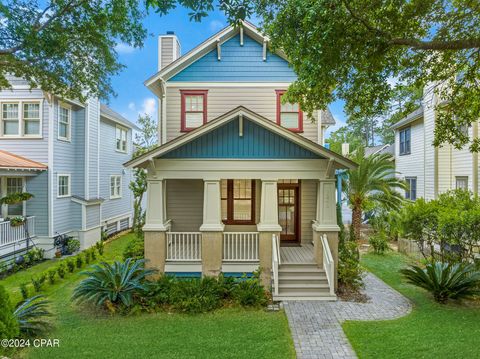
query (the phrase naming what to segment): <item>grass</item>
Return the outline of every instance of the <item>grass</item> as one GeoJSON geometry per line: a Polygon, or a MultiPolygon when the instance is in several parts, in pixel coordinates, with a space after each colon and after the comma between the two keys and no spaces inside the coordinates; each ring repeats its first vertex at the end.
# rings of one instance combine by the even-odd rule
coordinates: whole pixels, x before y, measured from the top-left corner
{"type": "MultiPolygon", "coordinates": [[[[180,314],[159,313],[124,316],[112,316],[95,312],[87,307],[80,307],[72,303],[70,299],[73,289],[83,277],[79,272],[67,275],[67,279],[46,287],[44,291],[51,303],[51,310],[54,314],[53,321],[54,328],[46,337],[60,340],[60,348],[30,348],[18,353],[19,358],[83,358],[87,357],[110,358],[126,357],[149,358],[194,358],[295,358],[295,353],[286,317],[284,312],[267,312],[263,310],[248,310],[237,308],[222,309],[211,313],[192,316],[180,314]]],[[[131,235],[126,235],[106,245],[104,257],[107,260],[119,259],[131,235]]],[[[27,270],[30,274],[18,273],[1,282],[9,291],[17,289],[18,285],[14,277],[27,278],[35,274],[36,267],[27,270]]]]}
{"type": "Polygon", "coordinates": [[[429,293],[421,289],[405,283],[398,271],[407,265],[410,259],[400,254],[391,253],[384,256],[369,254],[362,256],[362,262],[365,267],[411,300],[413,307],[412,313],[402,318],[389,321],[360,322],[350,321],[344,323],[343,328],[351,344],[360,358],[471,358],[478,357],[478,347],[480,335],[480,308],[455,302],[444,305],[435,303],[429,293]]]}

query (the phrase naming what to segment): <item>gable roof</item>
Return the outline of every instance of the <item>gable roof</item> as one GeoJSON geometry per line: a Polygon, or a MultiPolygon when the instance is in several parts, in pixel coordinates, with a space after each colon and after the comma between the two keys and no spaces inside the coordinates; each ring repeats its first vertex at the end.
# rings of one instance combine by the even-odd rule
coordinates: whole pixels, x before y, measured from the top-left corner
{"type": "Polygon", "coordinates": [[[365,147],[365,157],[368,157],[377,154],[389,154],[393,156],[395,155],[395,148],[393,144],[382,144],[384,145],[379,145],[375,146],[365,147]]]}
{"type": "Polygon", "coordinates": [[[406,125],[418,119],[422,118],[424,113],[423,106],[420,106],[405,117],[396,123],[392,126],[392,129],[397,129],[406,125]]]}
{"type": "MultiPolygon", "coordinates": [[[[166,81],[191,64],[216,48],[218,42],[221,44],[235,36],[240,32],[240,27],[242,27],[244,34],[261,43],[265,41],[269,42],[269,38],[260,33],[255,25],[247,21],[242,21],[241,25],[237,26],[227,26],[182,56],[163,68],[144,82],[147,87],[155,93],[156,93],[156,82],[159,80],[166,81]]],[[[276,50],[275,54],[288,61],[286,54],[281,50],[276,50]]]]}
{"type": "Polygon", "coordinates": [[[336,121],[331,112],[329,108],[327,106],[326,110],[322,110],[322,116],[321,121],[322,125],[335,125],[336,123],[336,121]]]}
{"type": "Polygon", "coordinates": [[[0,150],[0,169],[15,170],[25,170],[42,171],[47,170],[47,166],[43,164],[29,159],[6,151],[0,150]]]}
{"type": "Polygon", "coordinates": [[[132,129],[139,130],[138,126],[135,124],[131,122],[121,115],[116,112],[106,105],[102,103],[100,105],[100,112],[101,116],[119,124],[132,129]]]}
{"type": "Polygon", "coordinates": [[[250,110],[243,106],[240,106],[197,128],[142,155],[123,164],[128,167],[141,167],[152,160],[184,145],[205,134],[206,134],[240,116],[244,116],[249,120],[305,149],[319,156],[333,160],[343,168],[356,168],[356,163],[316,143],[301,136],[250,110]]]}

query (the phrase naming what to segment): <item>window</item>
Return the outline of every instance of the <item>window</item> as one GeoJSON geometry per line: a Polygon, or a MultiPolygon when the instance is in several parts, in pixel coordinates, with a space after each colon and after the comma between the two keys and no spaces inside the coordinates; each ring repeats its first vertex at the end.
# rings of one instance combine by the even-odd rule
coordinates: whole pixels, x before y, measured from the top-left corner
{"type": "Polygon", "coordinates": [[[186,132],[194,129],[201,126],[207,122],[207,90],[181,90],[181,131],[186,132]]]}
{"type": "Polygon", "coordinates": [[[255,180],[234,180],[230,179],[221,181],[221,201],[222,219],[225,224],[255,224],[255,180]]]}
{"type": "Polygon", "coordinates": [[[28,136],[29,135],[40,135],[40,103],[23,103],[23,107],[24,135],[28,136]]]}
{"type": "Polygon", "coordinates": [[[298,104],[289,104],[291,103],[282,104],[281,99],[286,90],[276,90],[277,98],[277,124],[278,124],[294,132],[303,132],[303,114],[300,109],[298,104]]]}
{"type": "Polygon", "coordinates": [[[19,135],[20,122],[19,113],[19,103],[3,103],[2,106],[3,133],[3,135],[19,135]]]}
{"type": "Polygon", "coordinates": [[[405,198],[410,200],[415,201],[417,196],[417,178],[415,177],[406,177],[405,179],[408,185],[408,188],[405,193],[405,198]]]}
{"type": "Polygon", "coordinates": [[[116,129],[116,150],[122,152],[127,152],[127,129],[117,126],[116,129]]]}
{"type": "Polygon", "coordinates": [[[456,189],[459,189],[468,190],[468,176],[457,176],[456,179],[456,189]]]}
{"type": "Polygon", "coordinates": [[[58,192],[57,197],[69,197],[71,194],[70,190],[71,186],[71,180],[70,175],[60,174],[58,176],[58,192]]]}
{"type": "Polygon", "coordinates": [[[60,139],[69,141],[70,140],[71,128],[71,109],[66,107],[60,104],[59,109],[59,114],[58,119],[59,123],[58,134],[58,138],[60,139]]]}
{"type": "MultiPolygon", "coordinates": [[[[7,178],[6,181],[7,181],[6,188],[6,194],[8,195],[14,193],[20,193],[24,192],[23,179],[24,178],[20,178],[16,177],[18,178],[7,178]]],[[[15,204],[11,204],[7,206],[7,215],[10,216],[14,216],[23,215],[23,203],[19,203],[15,204]]]]}
{"type": "Polygon", "coordinates": [[[400,155],[403,155],[410,154],[411,150],[411,129],[409,126],[408,128],[402,129],[399,134],[400,138],[400,155]]]}
{"type": "Polygon", "coordinates": [[[112,175],[110,178],[110,198],[120,198],[122,195],[121,186],[122,188],[122,177],[119,175],[112,175]]]}

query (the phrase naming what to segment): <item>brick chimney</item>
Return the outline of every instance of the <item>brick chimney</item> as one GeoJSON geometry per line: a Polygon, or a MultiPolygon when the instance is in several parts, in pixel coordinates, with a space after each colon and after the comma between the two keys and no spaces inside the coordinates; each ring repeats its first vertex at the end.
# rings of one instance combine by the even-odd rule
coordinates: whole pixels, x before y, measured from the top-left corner
{"type": "Polygon", "coordinates": [[[162,69],[181,56],[181,49],[179,41],[177,37],[173,31],[167,31],[165,35],[160,35],[158,39],[158,70],[162,69]]]}

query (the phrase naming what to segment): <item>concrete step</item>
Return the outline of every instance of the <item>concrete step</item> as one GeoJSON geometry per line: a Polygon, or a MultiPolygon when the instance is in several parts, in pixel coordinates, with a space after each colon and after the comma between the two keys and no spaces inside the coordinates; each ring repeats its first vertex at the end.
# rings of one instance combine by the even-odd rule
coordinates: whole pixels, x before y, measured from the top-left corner
{"type": "Polygon", "coordinates": [[[336,301],[337,299],[338,298],[334,295],[332,296],[328,294],[329,295],[319,295],[308,293],[296,293],[298,294],[290,295],[291,294],[285,295],[274,295],[273,298],[274,301],[336,301]]]}
{"type": "Polygon", "coordinates": [[[329,295],[329,285],[295,285],[289,284],[291,285],[279,285],[279,295],[298,295],[300,296],[306,293],[320,295],[329,295]]]}
{"type": "Polygon", "coordinates": [[[286,275],[283,275],[279,276],[279,284],[310,284],[308,283],[315,284],[327,284],[328,286],[328,280],[326,276],[313,276],[305,275],[307,276],[302,275],[294,276],[286,275]]]}

